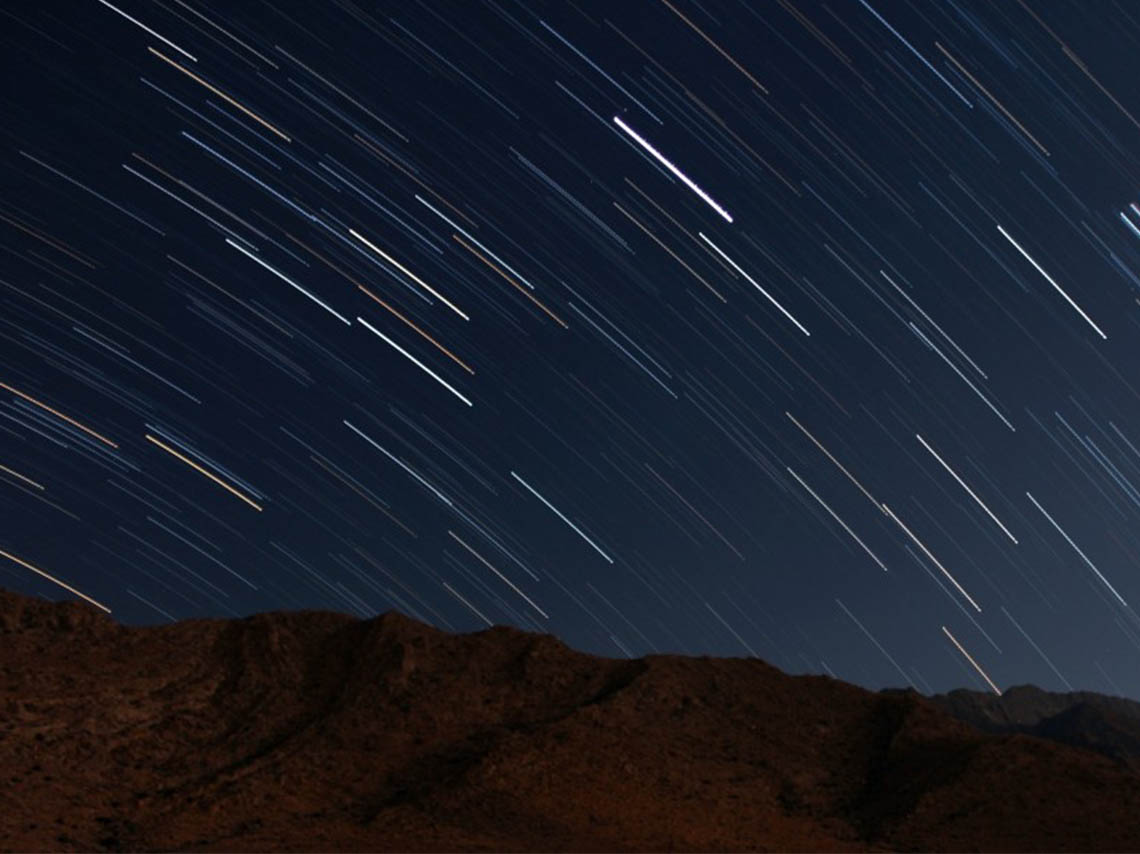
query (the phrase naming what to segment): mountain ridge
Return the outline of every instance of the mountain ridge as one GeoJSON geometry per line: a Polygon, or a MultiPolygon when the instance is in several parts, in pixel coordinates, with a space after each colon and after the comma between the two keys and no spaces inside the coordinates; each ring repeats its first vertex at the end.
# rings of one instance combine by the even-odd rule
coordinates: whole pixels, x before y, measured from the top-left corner
{"type": "Polygon", "coordinates": [[[962,689],[928,697],[928,701],[960,720],[990,733],[1022,733],[1097,752],[1140,773],[1140,703],[1126,698],[1082,691],[1060,693],[1049,692],[1032,685],[1018,685],[1008,689],[999,697],[992,694],[962,689]]]}
{"type": "Polygon", "coordinates": [[[574,651],[556,638],[505,627],[454,635],[393,612],[368,620],[325,611],[270,612],[239,619],[188,620],[158,627],[124,627],[86,604],[44,602],[0,590],[0,769],[0,847],[9,850],[705,850],[866,851],[889,850],[1131,850],[1140,838],[1140,775],[1103,754],[1021,733],[986,733],[912,692],[873,692],[824,676],[790,676],[760,660],[656,655],[638,659],[607,659],[574,651]]]}

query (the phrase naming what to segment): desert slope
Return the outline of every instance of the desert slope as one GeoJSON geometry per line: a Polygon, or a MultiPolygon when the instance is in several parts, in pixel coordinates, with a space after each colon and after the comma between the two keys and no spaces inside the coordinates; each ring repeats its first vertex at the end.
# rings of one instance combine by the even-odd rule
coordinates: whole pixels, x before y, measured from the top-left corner
{"type": "Polygon", "coordinates": [[[126,628],[81,603],[50,603],[0,591],[0,844],[4,850],[778,850],[782,851],[951,850],[1140,851],[1140,776],[1103,755],[1027,735],[985,733],[912,693],[874,693],[825,677],[789,676],[758,660],[655,656],[634,660],[605,659],[575,652],[553,638],[501,627],[466,635],[447,634],[392,612],[368,621],[326,612],[271,613],[240,620],[194,620],[157,628],[126,628]]]}

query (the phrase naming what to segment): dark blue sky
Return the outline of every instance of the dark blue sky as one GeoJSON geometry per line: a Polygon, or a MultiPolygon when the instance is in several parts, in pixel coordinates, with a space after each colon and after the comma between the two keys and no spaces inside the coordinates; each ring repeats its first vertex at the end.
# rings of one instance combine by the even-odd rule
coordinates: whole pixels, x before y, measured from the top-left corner
{"type": "Polygon", "coordinates": [[[791,672],[826,672],[871,687],[911,684],[923,691],[1033,683],[1140,696],[1140,621],[1130,605],[1140,594],[1140,177],[1140,104],[1133,81],[1140,17],[1126,3],[656,0],[629,2],[204,3],[194,0],[5,5],[0,176],[0,586],[50,598],[87,596],[127,624],[310,607],[372,615],[393,608],[452,631],[504,622],[555,634],[575,647],[613,657],[661,652],[759,656],[791,672]]]}

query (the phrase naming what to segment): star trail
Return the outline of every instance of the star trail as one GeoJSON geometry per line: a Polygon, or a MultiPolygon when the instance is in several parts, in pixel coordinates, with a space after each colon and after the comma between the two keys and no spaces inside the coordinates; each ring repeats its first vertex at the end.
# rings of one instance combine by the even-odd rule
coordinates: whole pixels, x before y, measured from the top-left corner
{"type": "Polygon", "coordinates": [[[759,656],[792,673],[825,673],[871,687],[1001,690],[1024,682],[1140,696],[1140,448],[1140,101],[1133,81],[1140,15],[1123,1],[732,0],[311,2],[168,0],[78,0],[64,4],[7,4],[0,12],[4,64],[0,167],[0,585],[44,598],[80,597],[132,625],[283,609],[331,609],[368,617],[392,608],[453,632],[503,623],[557,635],[575,648],[614,657],[662,653],[759,656]]]}

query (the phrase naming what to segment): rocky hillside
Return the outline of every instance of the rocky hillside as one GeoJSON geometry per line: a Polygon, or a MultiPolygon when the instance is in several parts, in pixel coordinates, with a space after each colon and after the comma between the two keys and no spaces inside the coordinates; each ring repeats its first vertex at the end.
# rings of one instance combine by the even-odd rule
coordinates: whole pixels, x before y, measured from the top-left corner
{"type": "Polygon", "coordinates": [[[1032,685],[1010,687],[1000,698],[992,693],[958,690],[928,699],[957,718],[989,732],[1000,733],[1023,733],[1098,752],[1140,772],[1140,703],[1127,699],[1088,692],[1054,693],[1044,691],[1032,685]]]}
{"type": "MultiPolygon", "coordinates": [[[[725,851],[873,851],[884,850],[1123,851],[1140,849],[1140,776],[1105,755],[1021,733],[985,732],[913,693],[875,693],[825,677],[787,675],[759,660],[655,656],[634,660],[609,660],[575,652],[553,638],[505,628],[455,636],[392,613],[367,621],[325,612],[270,613],[239,620],[192,620],[155,628],[126,628],[81,603],[53,604],[0,591],[0,849],[18,850],[725,851]]],[[[1035,726],[1058,717],[1016,718],[1035,726]]]]}

